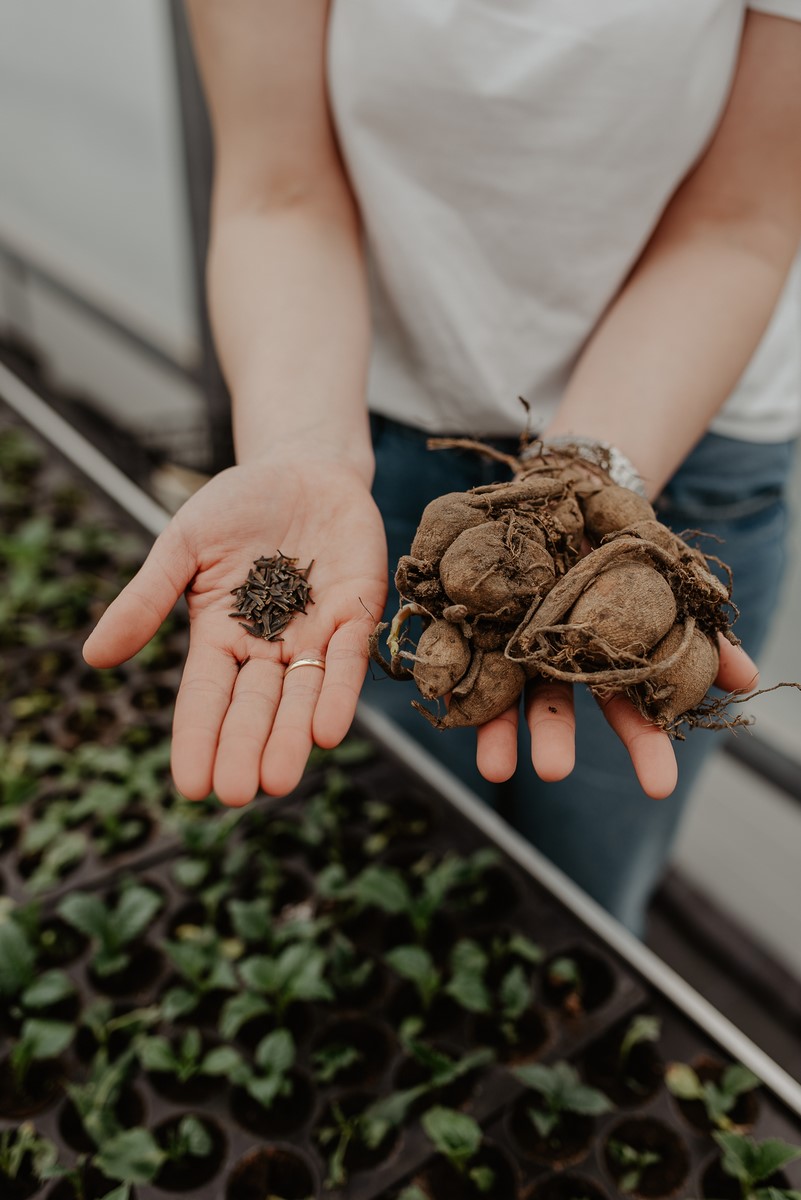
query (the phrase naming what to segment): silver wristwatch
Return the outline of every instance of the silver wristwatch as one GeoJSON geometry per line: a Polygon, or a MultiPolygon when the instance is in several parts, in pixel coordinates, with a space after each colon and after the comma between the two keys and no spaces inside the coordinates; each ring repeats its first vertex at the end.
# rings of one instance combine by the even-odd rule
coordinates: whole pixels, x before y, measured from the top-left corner
{"type": "Polygon", "coordinates": [[[532,457],[539,453],[553,449],[571,451],[578,457],[604,470],[615,484],[630,489],[647,500],[647,493],[643,480],[627,456],[615,446],[606,442],[580,435],[566,434],[538,440],[529,447],[523,458],[532,457]]]}

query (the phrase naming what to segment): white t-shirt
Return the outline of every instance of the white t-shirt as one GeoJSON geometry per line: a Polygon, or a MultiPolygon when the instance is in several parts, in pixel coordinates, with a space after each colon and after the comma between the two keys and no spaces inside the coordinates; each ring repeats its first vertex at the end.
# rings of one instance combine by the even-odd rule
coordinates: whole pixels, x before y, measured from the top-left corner
{"type": "MultiPolygon", "coordinates": [[[[707,144],[723,111],[735,68],[746,7],[744,0],[360,0],[333,0],[329,37],[329,87],[337,130],[362,212],[370,254],[374,330],[369,392],[370,409],[430,431],[517,436],[524,421],[518,395],[530,401],[536,430],[556,407],[585,341],[641,252],[675,189],[707,144]]],[[[801,278],[794,272],[756,356],[712,428],[730,436],[766,442],[793,437],[801,426],[801,278]]],[[[749,7],[801,19],[801,0],[757,0],[749,7]]]]}

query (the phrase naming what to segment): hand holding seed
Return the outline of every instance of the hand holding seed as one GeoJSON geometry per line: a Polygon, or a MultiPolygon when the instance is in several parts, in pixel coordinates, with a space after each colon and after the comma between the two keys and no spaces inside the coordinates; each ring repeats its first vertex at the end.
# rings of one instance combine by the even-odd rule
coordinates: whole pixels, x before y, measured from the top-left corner
{"type": "Polygon", "coordinates": [[[350,727],[367,663],[367,635],[386,595],[386,551],[382,522],[363,479],[350,466],[306,457],[302,461],[262,460],[231,468],[215,477],[183,506],[157,541],[142,568],[112,604],[86,643],[84,657],[92,666],[111,667],[132,656],[151,638],[180,596],[185,592],[190,616],[190,648],[176,704],[172,758],[175,786],[190,799],[201,799],[213,789],[226,804],[247,804],[260,785],[268,794],[283,795],[298,783],[313,744],[336,746],[350,727]],[[250,570],[265,579],[258,564],[272,561],[269,603],[263,605],[262,584],[246,585],[250,570]],[[325,661],[325,669],[285,669],[300,658],[325,661]],[[313,560],[314,604],[303,574],[313,560]],[[239,596],[248,612],[229,617],[239,596]],[[240,622],[278,636],[254,636],[240,622]],[[257,597],[249,605],[248,589],[257,597]]]}

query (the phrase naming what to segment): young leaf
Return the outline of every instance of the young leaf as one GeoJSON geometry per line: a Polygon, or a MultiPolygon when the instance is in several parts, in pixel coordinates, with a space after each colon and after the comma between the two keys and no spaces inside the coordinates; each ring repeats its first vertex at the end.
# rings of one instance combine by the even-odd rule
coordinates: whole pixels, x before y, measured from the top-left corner
{"type": "Polygon", "coordinates": [[[145,1128],[134,1128],[122,1132],[105,1142],[94,1158],[95,1165],[110,1179],[133,1185],[149,1183],[154,1179],[167,1157],[152,1135],[145,1128]]]}
{"type": "Polygon", "coordinates": [[[54,1005],[75,994],[75,986],[66,974],[62,971],[54,969],[42,973],[37,980],[27,987],[20,997],[20,1002],[25,1009],[42,1009],[54,1005]]]}
{"type": "Polygon", "coordinates": [[[401,873],[393,868],[369,865],[352,881],[351,891],[354,898],[361,907],[376,907],[385,912],[392,914],[399,914],[410,911],[412,905],[412,897],[407,884],[401,873]]]}
{"type": "Polygon", "coordinates": [[[36,966],[36,954],[21,928],[14,920],[9,918],[0,923],[0,996],[14,997],[20,994],[33,980],[36,966]]]}
{"type": "Polygon", "coordinates": [[[683,1100],[703,1100],[703,1087],[699,1078],[694,1069],[687,1064],[673,1062],[668,1064],[664,1076],[667,1089],[677,1098],[683,1100]]]}
{"type": "Polygon", "coordinates": [[[481,1128],[475,1120],[464,1113],[441,1106],[435,1106],[423,1114],[421,1121],[426,1134],[438,1150],[460,1171],[464,1171],[469,1162],[479,1150],[483,1137],[481,1128]]]}
{"type": "Polygon", "coordinates": [[[202,1074],[212,1076],[222,1076],[230,1078],[232,1073],[243,1061],[238,1051],[231,1047],[223,1046],[211,1049],[202,1061],[202,1074]]]}
{"type": "Polygon", "coordinates": [[[499,996],[504,1017],[513,1021],[519,1019],[532,1003],[532,989],[520,964],[515,964],[502,979],[499,991],[499,996]]]}
{"type": "Polygon", "coordinates": [[[630,1022],[621,1041],[619,1053],[619,1065],[621,1070],[625,1065],[632,1051],[637,1044],[647,1041],[654,1042],[658,1041],[661,1033],[661,1022],[659,1018],[644,1014],[638,1014],[630,1022]]]}
{"type": "Polygon", "coordinates": [[[396,946],[385,955],[385,960],[401,977],[409,980],[415,984],[424,1006],[428,1008],[440,985],[440,974],[434,965],[431,955],[422,947],[412,945],[396,946]]]}

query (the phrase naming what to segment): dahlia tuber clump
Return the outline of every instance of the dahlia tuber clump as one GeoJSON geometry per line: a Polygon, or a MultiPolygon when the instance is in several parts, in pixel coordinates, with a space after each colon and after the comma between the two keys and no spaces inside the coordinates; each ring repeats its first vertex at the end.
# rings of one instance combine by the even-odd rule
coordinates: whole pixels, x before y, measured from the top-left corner
{"type": "Polygon", "coordinates": [[[515,459],[468,440],[437,439],[430,445],[469,448],[506,462],[514,472],[513,480],[442,496],[426,507],[408,555],[401,557],[395,577],[402,604],[390,624],[379,624],[371,640],[371,655],[393,678],[412,678],[425,701],[447,700],[447,712],[440,716],[412,702],[438,728],[482,725],[516,702],[528,679],[543,678],[586,684],[600,698],[623,692],[648,720],[679,738],[683,726],[743,724],[745,718],[723,716],[723,701],[706,698],[718,671],[718,634],[737,644],[730,627],[736,614],[728,587],[709,569],[713,561],[659,523],[650,504],[635,493],[612,483],[605,471],[564,450],[515,459]],[[389,662],[379,650],[380,636],[388,629],[389,662]],[[409,630],[422,626],[415,646],[409,630]]]}

